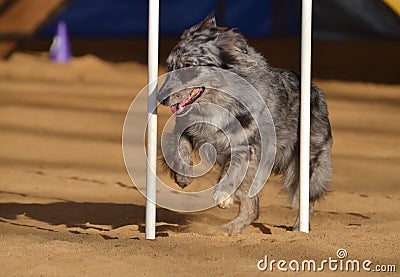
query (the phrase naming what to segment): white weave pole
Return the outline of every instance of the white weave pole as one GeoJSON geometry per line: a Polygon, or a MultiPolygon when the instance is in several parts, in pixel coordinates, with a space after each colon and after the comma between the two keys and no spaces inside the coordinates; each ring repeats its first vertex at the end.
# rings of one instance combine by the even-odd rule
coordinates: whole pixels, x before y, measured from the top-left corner
{"type": "Polygon", "coordinates": [[[149,7],[148,54],[148,80],[149,84],[148,89],[148,115],[147,148],[147,153],[146,182],[146,212],[145,235],[146,239],[155,240],[156,211],[156,166],[157,144],[157,104],[156,95],[157,91],[158,65],[159,30],[159,0],[149,0],[149,7]]]}
{"type": "Polygon", "coordinates": [[[302,0],[302,22],[301,45],[301,100],[300,123],[300,231],[308,233],[309,231],[309,166],[310,122],[310,96],[311,74],[311,54],[312,32],[312,0],[302,0]]]}

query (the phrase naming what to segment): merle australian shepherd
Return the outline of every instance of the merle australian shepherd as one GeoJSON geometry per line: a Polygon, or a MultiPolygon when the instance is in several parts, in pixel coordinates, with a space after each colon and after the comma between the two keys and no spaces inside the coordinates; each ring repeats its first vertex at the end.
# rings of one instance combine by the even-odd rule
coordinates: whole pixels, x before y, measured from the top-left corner
{"type": "MultiPolygon", "coordinates": [[[[300,93],[299,76],[290,71],[275,68],[269,65],[260,53],[248,44],[245,38],[233,29],[217,26],[214,15],[210,15],[201,22],[185,31],[180,40],[167,59],[168,71],[190,67],[205,66],[225,69],[238,75],[246,80],[258,91],[268,107],[275,126],[276,138],[276,153],[272,173],[281,176],[284,188],[288,193],[293,203],[298,203],[299,193],[299,127],[300,93]]],[[[259,195],[250,197],[248,193],[257,170],[257,162],[260,158],[260,139],[251,116],[246,116],[235,98],[220,95],[217,90],[201,86],[192,90],[185,90],[167,96],[161,87],[158,98],[161,104],[171,107],[172,112],[181,113],[193,103],[213,103],[230,111],[241,124],[250,140],[242,139],[250,144],[250,155],[245,155],[240,159],[232,160],[228,138],[214,126],[203,124],[190,125],[180,136],[178,149],[179,157],[186,163],[192,165],[192,154],[204,143],[211,143],[217,150],[217,162],[221,169],[220,180],[215,188],[214,201],[220,208],[228,208],[233,202],[233,198],[239,200],[239,213],[236,218],[221,227],[223,233],[229,235],[238,234],[259,217],[259,195]],[[244,164],[248,165],[245,176],[237,189],[231,194],[232,184],[236,178],[235,173],[244,164]],[[231,167],[233,173],[224,178],[227,167],[231,167]]],[[[310,218],[313,213],[315,201],[321,198],[326,190],[332,175],[330,157],[332,138],[326,102],[322,90],[311,84],[311,128],[310,151],[310,218]]],[[[183,188],[190,184],[193,180],[189,172],[185,174],[173,172],[175,182],[183,188]]],[[[222,116],[210,108],[203,117],[222,116]]],[[[297,218],[292,230],[299,230],[299,218],[297,218]]],[[[177,118],[177,124],[185,119],[185,113],[177,118]]],[[[173,148],[165,151],[175,151],[173,148]]]]}

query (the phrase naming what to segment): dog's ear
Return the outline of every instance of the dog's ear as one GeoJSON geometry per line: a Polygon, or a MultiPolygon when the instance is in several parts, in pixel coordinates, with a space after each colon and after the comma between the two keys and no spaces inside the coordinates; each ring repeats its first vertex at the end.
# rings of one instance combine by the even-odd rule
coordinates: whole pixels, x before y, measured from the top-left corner
{"type": "Polygon", "coordinates": [[[206,27],[207,28],[213,28],[217,27],[217,20],[215,18],[214,12],[212,12],[205,18],[204,18],[202,22],[199,23],[202,24],[202,28],[206,27]]]}
{"type": "Polygon", "coordinates": [[[204,19],[199,23],[184,31],[184,32],[181,37],[181,39],[183,39],[187,37],[192,35],[193,33],[200,32],[204,30],[208,30],[215,29],[217,28],[216,21],[215,17],[213,12],[212,12],[204,19]]]}
{"type": "Polygon", "coordinates": [[[197,27],[197,30],[206,29],[214,28],[217,27],[216,23],[216,19],[214,13],[215,12],[212,12],[204,19],[198,24],[193,27],[197,27]]]}

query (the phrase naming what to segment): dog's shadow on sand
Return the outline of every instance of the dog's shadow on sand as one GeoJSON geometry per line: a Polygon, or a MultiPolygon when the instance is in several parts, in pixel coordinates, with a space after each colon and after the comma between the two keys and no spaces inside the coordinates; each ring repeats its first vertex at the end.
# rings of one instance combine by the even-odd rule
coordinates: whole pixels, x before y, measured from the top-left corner
{"type": "MultiPolygon", "coordinates": [[[[137,225],[140,232],[144,232],[145,216],[145,207],[134,204],[119,204],[109,203],[71,202],[67,201],[65,202],[57,202],[45,204],[4,203],[0,203],[0,217],[7,220],[16,220],[18,216],[23,215],[31,219],[47,223],[53,225],[65,225],[69,228],[75,228],[88,229],[88,222],[92,226],[110,226],[113,230],[124,226],[133,225],[137,225]]],[[[194,216],[171,211],[161,208],[157,208],[157,221],[164,224],[157,227],[157,232],[160,237],[167,231],[181,231],[189,224],[189,220],[194,216]]]]}

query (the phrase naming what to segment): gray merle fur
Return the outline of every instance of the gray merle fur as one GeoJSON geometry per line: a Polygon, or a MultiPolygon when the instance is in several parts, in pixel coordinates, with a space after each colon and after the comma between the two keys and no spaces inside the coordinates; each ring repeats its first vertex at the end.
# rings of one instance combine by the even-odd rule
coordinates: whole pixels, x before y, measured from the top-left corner
{"type": "MultiPolygon", "coordinates": [[[[198,24],[185,31],[181,37],[181,40],[172,51],[167,60],[168,70],[172,71],[186,67],[207,66],[222,68],[235,73],[248,81],[262,96],[270,111],[275,124],[276,138],[276,155],[272,173],[282,176],[283,184],[294,204],[298,203],[299,195],[299,126],[300,92],[299,76],[290,71],[275,68],[267,64],[262,55],[249,45],[244,37],[233,29],[217,26],[214,16],[210,15],[198,24]]],[[[232,159],[228,140],[217,128],[203,124],[196,124],[186,129],[179,141],[179,149],[182,160],[192,165],[192,151],[197,150],[205,142],[213,144],[217,152],[217,162],[221,168],[220,181],[216,186],[214,199],[220,207],[226,208],[234,202],[229,195],[235,175],[225,176],[226,170],[229,166],[239,169],[245,160],[250,162],[244,179],[239,187],[234,193],[240,204],[239,214],[230,222],[222,226],[223,233],[230,235],[239,233],[259,217],[259,200],[258,195],[252,198],[247,195],[257,168],[260,150],[259,135],[250,111],[245,111],[236,100],[215,90],[206,88],[203,94],[195,102],[209,102],[219,105],[233,113],[246,131],[247,137],[250,143],[250,152],[232,159]]],[[[315,201],[321,198],[330,182],[332,172],[330,160],[330,154],[333,143],[326,102],[322,91],[317,86],[311,85],[311,129],[310,152],[310,218],[313,213],[315,201]]],[[[181,91],[164,99],[162,88],[157,99],[166,106],[172,106],[185,98],[191,90],[181,91]]],[[[176,183],[182,187],[189,185],[194,178],[184,175],[174,173],[176,183]]],[[[203,117],[210,116],[216,117],[220,115],[210,110],[203,117]]],[[[294,224],[293,230],[299,230],[299,217],[294,224]]],[[[177,117],[177,125],[180,120],[185,120],[185,115],[177,117]]]]}

